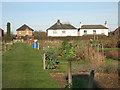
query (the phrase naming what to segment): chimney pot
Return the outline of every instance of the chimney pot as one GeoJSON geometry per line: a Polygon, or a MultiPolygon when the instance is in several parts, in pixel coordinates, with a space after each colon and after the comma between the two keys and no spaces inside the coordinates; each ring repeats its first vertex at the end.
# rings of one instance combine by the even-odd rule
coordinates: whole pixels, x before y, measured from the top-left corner
{"type": "Polygon", "coordinates": [[[107,21],[105,21],[105,25],[107,28],[107,21]]]}
{"type": "Polygon", "coordinates": [[[80,21],[80,27],[81,29],[82,24],[80,21]]]}
{"type": "Polygon", "coordinates": [[[57,23],[58,24],[60,24],[60,20],[58,18],[57,23]]]}

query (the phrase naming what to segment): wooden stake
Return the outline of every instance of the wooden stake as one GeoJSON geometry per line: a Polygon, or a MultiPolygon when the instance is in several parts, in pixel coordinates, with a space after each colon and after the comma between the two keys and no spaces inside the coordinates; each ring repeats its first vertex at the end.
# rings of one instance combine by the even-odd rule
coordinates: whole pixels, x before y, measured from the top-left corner
{"type": "Polygon", "coordinates": [[[43,55],[43,68],[45,71],[46,67],[45,60],[46,62],[45,57],[45,52],[43,55]]]}
{"type": "Polygon", "coordinates": [[[68,80],[71,85],[72,83],[72,74],[71,65],[71,61],[68,61],[68,80]]]}
{"type": "Polygon", "coordinates": [[[38,44],[38,51],[39,49],[39,42],[38,44]]]}

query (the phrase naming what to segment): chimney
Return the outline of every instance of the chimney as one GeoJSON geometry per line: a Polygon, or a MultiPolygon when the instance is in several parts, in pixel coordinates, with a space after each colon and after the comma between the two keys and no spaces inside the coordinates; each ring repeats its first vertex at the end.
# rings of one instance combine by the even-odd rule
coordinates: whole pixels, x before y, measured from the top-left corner
{"type": "Polygon", "coordinates": [[[105,27],[107,27],[107,21],[105,21],[105,27]]]}
{"type": "Polygon", "coordinates": [[[80,27],[81,29],[82,24],[80,21],[80,27]]]}
{"type": "Polygon", "coordinates": [[[59,26],[60,24],[60,20],[58,18],[57,23],[59,26]]]}

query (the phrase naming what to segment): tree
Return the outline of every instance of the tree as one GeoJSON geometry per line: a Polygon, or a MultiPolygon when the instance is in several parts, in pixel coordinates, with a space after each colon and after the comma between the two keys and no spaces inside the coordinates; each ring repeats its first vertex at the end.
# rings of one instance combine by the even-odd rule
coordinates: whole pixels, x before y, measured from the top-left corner
{"type": "Polygon", "coordinates": [[[7,26],[7,36],[10,36],[10,31],[11,27],[10,29],[10,23],[8,21],[7,26]]]}

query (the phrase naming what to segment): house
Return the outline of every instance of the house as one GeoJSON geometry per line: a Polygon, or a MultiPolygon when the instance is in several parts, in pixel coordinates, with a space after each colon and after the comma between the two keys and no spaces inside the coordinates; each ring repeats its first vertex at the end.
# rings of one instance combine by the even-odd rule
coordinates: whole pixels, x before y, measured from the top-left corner
{"type": "Polygon", "coordinates": [[[82,25],[81,21],[80,24],[80,28],[78,30],[78,36],[92,35],[104,35],[108,36],[108,30],[107,25],[107,21],[105,21],[105,26],[101,25],[82,25]]]}
{"type": "Polygon", "coordinates": [[[4,30],[0,28],[0,38],[4,36],[4,30]]]}
{"type": "Polygon", "coordinates": [[[70,24],[64,24],[60,23],[60,21],[58,18],[57,22],[58,23],[56,23],[46,30],[47,32],[47,36],[57,37],[60,36],[78,36],[78,29],[73,26],[70,24]]]}
{"type": "Polygon", "coordinates": [[[32,36],[33,34],[33,32],[34,30],[25,24],[23,25],[15,31],[17,31],[17,37],[20,37],[28,35],[28,36],[32,36]]]}
{"type": "Polygon", "coordinates": [[[116,30],[112,32],[114,36],[115,35],[120,35],[120,27],[116,28],[118,29],[114,29],[116,30]]]}

